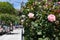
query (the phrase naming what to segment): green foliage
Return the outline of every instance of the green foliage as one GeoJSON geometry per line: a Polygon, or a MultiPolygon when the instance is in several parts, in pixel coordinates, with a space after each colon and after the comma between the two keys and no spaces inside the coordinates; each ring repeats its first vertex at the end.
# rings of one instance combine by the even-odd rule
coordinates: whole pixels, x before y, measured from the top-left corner
{"type": "Polygon", "coordinates": [[[58,0],[53,0],[53,2],[58,2],[58,0]]]}
{"type": "Polygon", "coordinates": [[[14,25],[16,21],[17,22],[19,23],[19,17],[17,16],[18,14],[17,10],[13,7],[13,5],[8,2],[0,2],[0,20],[5,22],[6,25],[9,25],[11,21],[14,25]]]}
{"type": "Polygon", "coordinates": [[[5,21],[5,22],[8,26],[10,22],[14,23],[15,21],[19,22],[19,17],[14,15],[6,14],[0,14],[0,20],[5,21]]]}
{"type": "Polygon", "coordinates": [[[13,4],[11,4],[8,2],[0,2],[0,13],[7,13],[12,14],[16,14],[17,11],[16,11],[12,5],[13,4]]]}
{"type": "Polygon", "coordinates": [[[26,39],[25,40],[38,40],[38,36],[37,35],[42,35],[42,38],[49,37],[49,38],[52,38],[57,36],[59,36],[59,33],[60,33],[60,16],[59,15],[60,15],[60,11],[58,11],[60,9],[60,5],[58,5],[57,3],[56,4],[54,4],[54,2],[47,3],[45,1],[38,2],[36,1],[34,2],[34,1],[31,2],[31,1],[30,1],[26,3],[26,6],[23,8],[23,14],[22,15],[25,15],[25,17],[24,18],[25,20],[24,19],[23,25],[25,29],[25,37],[26,39]],[[53,22],[48,21],[48,18],[47,18],[49,14],[52,14],[56,16],[56,21],[53,22]],[[31,11],[34,14],[34,18],[29,18],[28,15],[31,11]],[[57,5],[56,4],[57,4],[57,5]],[[58,22],[57,22],[58,21],[58,22]]]}

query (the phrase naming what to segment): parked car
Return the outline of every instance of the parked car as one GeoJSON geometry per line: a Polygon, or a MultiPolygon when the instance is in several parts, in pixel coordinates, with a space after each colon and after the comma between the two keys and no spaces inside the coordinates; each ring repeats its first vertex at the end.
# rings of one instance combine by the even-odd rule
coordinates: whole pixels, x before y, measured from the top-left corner
{"type": "Polygon", "coordinates": [[[0,34],[3,34],[3,29],[0,24],[0,34]]]}
{"type": "Polygon", "coordinates": [[[7,26],[6,27],[4,24],[3,29],[5,33],[10,33],[11,32],[11,28],[7,26]]]}
{"type": "Polygon", "coordinates": [[[19,28],[19,25],[15,25],[15,28],[19,28]]]}
{"type": "Polygon", "coordinates": [[[8,33],[12,33],[10,32],[13,31],[13,26],[7,26],[5,25],[1,26],[0,24],[0,34],[8,33]]]}

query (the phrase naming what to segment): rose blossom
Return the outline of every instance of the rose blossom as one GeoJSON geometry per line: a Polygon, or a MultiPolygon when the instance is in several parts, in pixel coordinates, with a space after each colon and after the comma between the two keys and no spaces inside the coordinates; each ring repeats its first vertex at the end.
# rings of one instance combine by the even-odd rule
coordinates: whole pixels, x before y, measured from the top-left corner
{"type": "Polygon", "coordinates": [[[34,16],[34,14],[33,13],[29,13],[28,16],[29,18],[33,18],[34,16]]]}
{"type": "Polygon", "coordinates": [[[60,2],[56,2],[59,4],[60,4],[60,2]]]}
{"type": "Polygon", "coordinates": [[[24,22],[24,20],[21,20],[21,22],[24,22]]]}
{"type": "Polygon", "coordinates": [[[23,19],[25,16],[26,15],[22,15],[23,19]]]}
{"type": "Polygon", "coordinates": [[[49,15],[48,16],[48,20],[51,22],[55,21],[56,19],[55,15],[51,14],[49,15]]]}

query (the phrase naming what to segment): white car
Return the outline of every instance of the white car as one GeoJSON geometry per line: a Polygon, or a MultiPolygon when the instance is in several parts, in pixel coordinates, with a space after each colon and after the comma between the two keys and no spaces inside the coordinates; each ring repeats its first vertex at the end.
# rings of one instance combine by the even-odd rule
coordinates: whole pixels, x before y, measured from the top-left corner
{"type": "Polygon", "coordinates": [[[9,33],[10,32],[10,28],[7,26],[3,26],[3,30],[5,33],[9,33]]]}

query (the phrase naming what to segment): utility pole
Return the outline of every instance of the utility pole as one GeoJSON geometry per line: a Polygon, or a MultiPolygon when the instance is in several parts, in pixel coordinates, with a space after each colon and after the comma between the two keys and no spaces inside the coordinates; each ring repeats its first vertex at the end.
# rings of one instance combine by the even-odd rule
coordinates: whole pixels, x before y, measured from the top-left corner
{"type": "Polygon", "coordinates": [[[24,40],[24,34],[23,36],[24,32],[24,28],[23,25],[20,25],[20,38],[21,36],[20,40],[24,40]]]}

